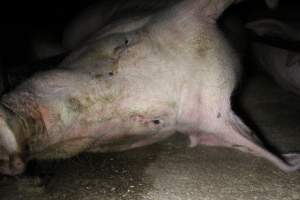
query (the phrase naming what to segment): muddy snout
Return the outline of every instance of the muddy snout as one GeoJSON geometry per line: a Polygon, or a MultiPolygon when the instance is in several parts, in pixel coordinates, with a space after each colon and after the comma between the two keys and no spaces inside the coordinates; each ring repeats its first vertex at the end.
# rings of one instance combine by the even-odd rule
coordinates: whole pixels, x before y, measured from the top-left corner
{"type": "Polygon", "coordinates": [[[0,174],[4,175],[13,176],[23,173],[25,171],[26,167],[25,161],[19,156],[18,155],[14,155],[12,156],[11,156],[3,158],[0,159],[0,174]]]}

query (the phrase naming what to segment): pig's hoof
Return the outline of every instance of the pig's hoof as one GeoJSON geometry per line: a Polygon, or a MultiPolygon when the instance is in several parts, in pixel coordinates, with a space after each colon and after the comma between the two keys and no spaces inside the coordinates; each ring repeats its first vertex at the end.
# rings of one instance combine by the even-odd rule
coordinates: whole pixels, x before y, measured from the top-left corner
{"type": "Polygon", "coordinates": [[[293,170],[300,170],[300,153],[286,153],[288,154],[284,154],[282,155],[287,162],[288,163],[295,169],[293,170]]]}

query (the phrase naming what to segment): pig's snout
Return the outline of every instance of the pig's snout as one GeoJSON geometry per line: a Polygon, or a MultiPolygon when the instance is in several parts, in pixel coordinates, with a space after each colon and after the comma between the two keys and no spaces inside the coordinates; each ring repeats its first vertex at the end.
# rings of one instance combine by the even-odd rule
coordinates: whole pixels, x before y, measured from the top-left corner
{"type": "Polygon", "coordinates": [[[23,160],[20,156],[12,156],[6,159],[1,159],[0,162],[0,173],[4,175],[7,175],[12,176],[20,174],[24,172],[26,168],[25,162],[23,160]]]}

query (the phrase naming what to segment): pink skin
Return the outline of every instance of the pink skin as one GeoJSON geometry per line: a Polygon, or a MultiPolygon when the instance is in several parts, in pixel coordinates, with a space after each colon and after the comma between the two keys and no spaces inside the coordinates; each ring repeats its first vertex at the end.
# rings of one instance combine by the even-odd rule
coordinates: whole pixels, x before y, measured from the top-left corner
{"type": "Polygon", "coordinates": [[[10,93],[2,97],[0,112],[0,143],[7,154],[0,154],[4,161],[2,173],[13,175],[21,173],[25,164],[17,155],[28,155],[27,159],[54,159],[71,157],[81,152],[96,152],[121,151],[151,144],[164,139],[178,131],[190,137],[192,146],[203,144],[232,147],[267,159],[284,171],[292,171],[300,168],[300,157],[297,153],[284,155],[282,159],[268,151],[231,109],[230,97],[238,79],[239,63],[235,54],[217,28],[215,21],[229,5],[235,1],[232,0],[187,0],[156,15],[131,31],[119,33],[113,32],[106,36],[100,33],[71,55],[55,70],[37,74],[10,93]]]}

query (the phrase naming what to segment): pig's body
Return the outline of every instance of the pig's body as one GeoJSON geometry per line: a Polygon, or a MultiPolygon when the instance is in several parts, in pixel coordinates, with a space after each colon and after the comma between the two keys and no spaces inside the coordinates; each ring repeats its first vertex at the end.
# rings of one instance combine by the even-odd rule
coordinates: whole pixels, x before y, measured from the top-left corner
{"type": "Polygon", "coordinates": [[[2,136],[2,151],[7,153],[8,161],[1,168],[2,173],[13,175],[21,172],[25,168],[20,161],[25,155],[27,146],[27,159],[39,159],[66,158],[83,151],[100,152],[125,150],[153,143],[163,139],[178,131],[188,135],[192,146],[199,144],[214,145],[232,147],[267,158],[283,170],[289,171],[299,169],[299,154],[288,154],[285,160],[281,159],[264,149],[250,131],[231,110],[230,97],[237,81],[239,64],[234,53],[218,30],[214,22],[226,7],[234,1],[201,1],[187,0],[165,11],[154,15],[130,30],[118,32],[126,23],[103,32],[86,42],[84,46],[76,51],[62,63],[59,69],[36,75],[24,83],[11,93],[2,97],[0,140],[2,136]]]}
{"type": "MultiPolygon", "coordinates": [[[[208,24],[198,29],[211,29],[210,37],[198,38],[198,31],[190,24],[183,21],[178,23],[186,23],[186,29],[195,29],[190,34],[189,38],[182,37],[180,32],[172,37],[172,26],[166,30],[160,30],[153,21],[148,26],[126,33],[111,33],[123,26],[123,24],[108,31],[103,31],[103,36],[98,35],[96,39],[88,41],[88,45],[76,51],[62,63],[59,70],[38,74],[13,93],[14,98],[9,95],[2,101],[13,110],[22,105],[20,109],[24,109],[24,104],[35,102],[42,111],[38,111],[42,116],[47,132],[37,143],[43,147],[61,142],[61,133],[63,133],[64,140],[78,138],[81,144],[83,137],[94,144],[99,136],[99,144],[113,143],[105,147],[103,151],[108,147],[114,149],[114,137],[118,140],[124,135],[132,136],[138,140],[140,135],[134,133],[136,128],[147,135],[142,138],[142,142],[137,141],[132,147],[141,146],[151,142],[152,144],[152,139],[148,141],[144,137],[153,138],[153,142],[160,138],[165,138],[171,134],[158,132],[173,132],[177,129],[176,124],[179,112],[184,121],[190,120],[188,115],[199,115],[194,110],[202,96],[212,97],[201,103],[206,108],[212,111],[221,109],[207,107],[210,101],[223,101],[228,104],[231,92],[235,84],[235,80],[232,80],[235,70],[232,66],[238,66],[237,60],[226,60],[222,58],[232,58],[231,52],[224,51],[230,48],[223,41],[222,35],[214,30],[214,24],[208,24]],[[206,69],[206,63],[203,65],[199,64],[207,55],[221,55],[211,60],[211,69],[206,69]],[[214,87],[212,95],[206,88],[214,87]],[[195,99],[196,102],[187,103],[187,99],[195,99]],[[196,77],[205,75],[207,79],[203,80],[196,77]],[[223,62],[228,65],[227,69],[218,62],[223,62]],[[152,32],[145,29],[152,25],[152,32]],[[178,44],[173,41],[183,40],[178,44]],[[48,141],[44,136],[50,136],[48,141]],[[221,41],[215,43],[216,38],[221,41]]],[[[131,149],[131,145],[115,149],[116,150],[131,149]]],[[[95,145],[96,149],[102,150],[101,145],[95,145]]],[[[214,113],[212,118],[216,118],[219,113],[214,113]]],[[[69,156],[71,152],[67,152],[63,157],[69,156]]],[[[131,143],[136,141],[128,139],[131,143]]],[[[203,109],[203,113],[209,112],[203,109]]],[[[43,152],[42,157],[46,157],[43,152]]]]}

